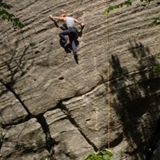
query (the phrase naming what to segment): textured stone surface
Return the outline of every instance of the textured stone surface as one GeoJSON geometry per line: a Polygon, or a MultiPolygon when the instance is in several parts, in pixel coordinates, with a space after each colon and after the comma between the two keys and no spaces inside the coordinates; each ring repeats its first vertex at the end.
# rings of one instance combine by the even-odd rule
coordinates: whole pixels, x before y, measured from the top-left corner
{"type": "Polygon", "coordinates": [[[136,0],[132,7],[124,8],[116,11],[105,17],[103,15],[106,8],[110,5],[120,4],[120,0],[108,2],[106,0],[96,1],[85,0],[81,1],[71,0],[57,0],[51,1],[43,0],[11,0],[4,0],[15,7],[11,11],[22,20],[26,25],[22,30],[14,29],[10,23],[1,20],[0,34],[0,123],[2,126],[0,130],[0,152],[2,159],[37,160],[41,159],[66,160],[77,160],[90,153],[108,147],[113,148],[114,159],[119,160],[145,160],[152,144],[156,130],[160,114],[160,79],[159,74],[153,74],[152,67],[158,65],[160,61],[159,55],[160,51],[160,26],[148,26],[155,18],[160,16],[158,0],[147,5],[140,4],[136,0]],[[60,47],[58,35],[60,31],[49,18],[50,13],[58,16],[63,10],[68,11],[86,24],[79,45],[79,66],[75,62],[72,53],[67,53],[60,47]]]}
{"type": "Polygon", "coordinates": [[[2,159],[17,159],[15,158],[19,157],[19,159],[32,159],[37,158],[43,156],[47,156],[48,154],[48,152],[44,150],[45,144],[45,137],[42,130],[40,126],[36,121],[35,119],[19,124],[5,129],[4,131],[3,129],[4,138],[4,142],[1,149],[1,153],[2,159]],[[36,153],[36,152],[38,148],[40,152],[36,153]]]}
{"type": "Polygon", "coordinates": [[[111,129],[113,131],[112,138],[113,140],[118,139],[121,135],[122,133],[120,120],[119,122],[117,117],[115,120],[116,115],[115,115],[114,111],[109,110],[109,107],[106,106],[107,100],[107,96],[106,87],[105,85],[101,85],[92,90],[91,92],[79,97],[71,99],[71,100],[65,102],[65,100],[63,103],[62,110],[67,111],[72,120],[73,119],[75,124],[79,127],[84,135],[88,138],[95,149],[95,150],[106,147],[108,136],[109,138],[108,131],[108,125],[112,126],[111,129]],[[115,121],[108,120],[110,119],[111,119],[115,121]],[[110,111],[110,116],[109,114],[110,111]]]}
{"type": "Polygon", "coordinates": [[[53,137],[57,143],[54,150],[55,150],[55,157],[57,157],[57,159],[78,159],[81,157],[82,157],[89,152],[93,152],[94,151],[91,145],[87,142],[85,138],[77,126],[71,123],[69,118],[63,114],[61,110],[53,110],[55,111],[47,112],[45,115],[46,120],[50,128],[51,137],[53,137]]]}

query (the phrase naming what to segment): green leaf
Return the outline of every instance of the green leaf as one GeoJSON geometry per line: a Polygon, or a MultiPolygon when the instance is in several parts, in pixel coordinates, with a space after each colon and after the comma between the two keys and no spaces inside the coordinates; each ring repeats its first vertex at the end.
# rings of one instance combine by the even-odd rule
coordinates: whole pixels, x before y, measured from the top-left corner
{"type": "Polygon", "coordinates": [[[112,150],[106,149],[105,150],[94,153],[87,156],[84,160],[112,160],[112,155],[113,155],[111,151],[112,150]]]}
{"type": "Polygon", "coordinates": [[[103,159],[105,160],[109,160],[111,159],[107,156],[109,155],[103,155],[103,159]]]}
{"type": "Polygon", "coordinates": [[[23,28],[25,25],[21,22],[19,18],[16,18],[14,14],[9,13],[6,9],[8,9],[12,8],[12,6],[5,3],[0,2],[0,17],[4,20],[8,20],[6,21],[12,22],[13,26],[15,26],[19,28],[23,28]]]}
{"type": "Polygon", "coordinates": [[[132,1],[130,0],[128,0],[124,2],[119,4],[120,5],[111,6],[107,9],[105,11],[103,14],[105,16],[109,14],[111,12],[117,9],[121,8],[125,6],[130,7],[132,5],[132,1]]]}
{"type": "Polygon", "coordinates": [[[9,9],[13,8],[13,6],[2,2],[0,2],[0,8],[9,9]]]}
{"type": "Polygon", "coordinates": [[[160,18],[156,18],[150,25],[151,27],[155,26],[160,25],[160,18]]]}

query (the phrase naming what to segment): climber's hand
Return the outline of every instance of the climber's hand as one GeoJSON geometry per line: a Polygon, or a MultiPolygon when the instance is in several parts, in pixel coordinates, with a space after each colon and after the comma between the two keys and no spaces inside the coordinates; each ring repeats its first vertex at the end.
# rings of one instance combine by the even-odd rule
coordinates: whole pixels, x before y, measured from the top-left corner
{"type": "Polygon", "coordinates": [[[54,19],[52,14],[51,16],[50,14],[50,18],[54,19]]]}

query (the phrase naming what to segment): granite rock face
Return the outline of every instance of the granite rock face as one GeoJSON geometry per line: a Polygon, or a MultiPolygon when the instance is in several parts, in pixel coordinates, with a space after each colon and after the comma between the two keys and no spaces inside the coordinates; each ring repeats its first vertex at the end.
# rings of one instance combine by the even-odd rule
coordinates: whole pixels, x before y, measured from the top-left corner
{"type": "MultiPolygon", "coordinates": [[[[20,160],[50,160],[79,160],[90,153],[106,148],[112,148],[113,152],[113,158],[117,160],[144,160],[148,157],[152,157],[153,149],[159,140],[159,131],[160,101],[160,75],[156,71],[160,61],[160,26],[150,26],[154,19],[160,17],[160,6],[157,0],[149,4],[134,2],[133,7],[123,8],[112,13],[107,16],[103,16],[104,11],[110,6],[120,4],[120,0],[108,2],[106,0],[96,1],[85,0],[81,1],[69,0],[55,0],[51,1],[43,0],[30,0],[26,1],[8,0],[3,1],[14,6],[11,11],[25,23],[24,29],[15,29],[12,24],[1,20],[0,33],[0,122],[0,155],[2,160],[11,160],[15,159],[20,160]],[[59,15],[65,11],[68,12],[86,24],[82,35],[79,39],[78,53],[79,57],[79,64],[76,64],[72,53],[66,53],[59,43],[59,33],[61,29],[56,27],[49,17],[50,14],[59,15]]],[[[159,146],[155,151],[156,155],[159,150],[159,146]]]]}

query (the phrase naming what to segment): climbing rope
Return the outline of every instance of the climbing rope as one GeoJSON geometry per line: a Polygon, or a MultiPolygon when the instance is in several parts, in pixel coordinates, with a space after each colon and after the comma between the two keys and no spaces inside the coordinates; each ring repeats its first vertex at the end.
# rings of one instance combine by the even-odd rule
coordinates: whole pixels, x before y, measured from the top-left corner
{"type": "MultiPolygon", "coordinates": [[[[108,70],[108,74],[107,78],[108,78],[107,88],[108,96],[107,95],[108,103],[108,110],[107,115],[108,115],[107,119],[108,119],[107,123],[108,137],[108,148],[112,147],[110,146],[111,138],[111,124],[110,126],[111,122],[111,103],[110,88],[110,81],[111,69],[109,61],[110,57],[109,48],[110,50],[109,46],[110,48],[109,43],[109,30],[107,27],[107,45],[106,44],[108,53],[107,56],[108,54],[108,68],[107,66],[108,70]]],[[[107,13],[106,18],[106,22],[108,28],[109,25],[108,16],[108,15],[107,13]]],[[[107,1],[107,8],[109,5],[109,1],[107,1]]]]}

